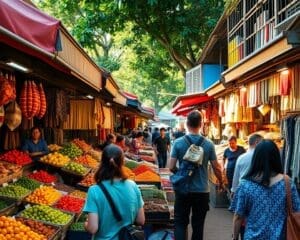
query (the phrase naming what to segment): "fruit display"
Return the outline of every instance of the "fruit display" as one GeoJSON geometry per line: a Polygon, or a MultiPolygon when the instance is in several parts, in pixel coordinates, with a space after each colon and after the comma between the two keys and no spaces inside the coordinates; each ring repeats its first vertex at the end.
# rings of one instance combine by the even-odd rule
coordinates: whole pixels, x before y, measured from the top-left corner
{"type": "Polygon", "coordinates": [[[72,219],[73,215],[69,214],[45,205],[35,205],[28,208],[21,212],[20,216],[23,217],[32,219],[39,220],[58,225],[65,225],[69,223],[72,219]]]}
{"type": "Polygon", "coordinates": [[[91,150],[92,149],[91,145],[87,144],[84,140],[76,139],[75,138],[72,142],[84,152],[87,152],[91,150]]]}
{"type": "Polygon", "coordinates": [[[40,182],[34,180],[27,177],[21,177],[21,178],[17,180],[14,184],[14,185],[18,185],[27,189],[31,190],[35,190],[35,189],[40,187],[41,183],[38,183],[40,182]]]}
{"type": "Polygon", "coordinates": [[[78,183],[80,186],[88,187],[96,183],[94,177],[94,173],[89,173],[83,180],[78,183]]]}
{"type": "Polygon", "coordinates": [[[85,199],[87,197],[87,193],[79,190],[76,190],[72,192],[68,195],[75,197],[85,199]]]}
{"type": "Polygon", "coordinates": [[[18,165],[7,163],[9,162],[0,162],[0,179],[1,179],[5,178],[15,173],[17,173],[21,171],[22,167],[18,165]]]}
{"type": "Polygon", "coordinates": [[[73,158],[78,157],[82,155],[83,153],[83,151],[78,147],[74,144],[72,143],[68,143],[64,145],[62,149],[59,150],[59,154],[60,153],[69,157],[71,159],[75,159],[73,158]]]}
{"type": "Polygon", "coordinates": [[[25,198],[25,199],[27,202],[39,204],[44,205],[48,205],[48,206],[52,205],[61,197],[61,193],[55,189],[51,186],[41,186],[41,187],[35,190],[35,191],[25,198]]]}
{"type": "Polygon", "coordinates": [[[160,190],[155,187],[140,187],[141,193],[143,197],[144,201],[145,200],[157,198],[155,199],[165,199],[165,195],[164,191],[160,190]]]}
{"type": "Polygon", "coordinates": [[[21,199],[30,193],[31,191],[27,189],[17,185],[12,185],[14,184],[4,187],[0,188],[0,196],[2,196],[17,199],[21,199]]]}
{"type": "Polygon", "coordinates": [[[43,156],[40,160],[41,162],[57,167],[62,167],[67,164],[70,160],[71,159],[67,156],[64,156],[63,154],[56,152],[52,153],[47,154],[49,155],[43,156]]]}
{"type": "Polygon", "coordinates": [[[59,151],[62,147],[56,144],[50,144],[49,143],[48,148],[51,152],[55,152],[59,151]]]}
{"type": "Polygon", "coordinates": [[[78,157],[75,161],[75,162],[83,165],[87,167],[95,169],[99,167],[99,162],[97,161],[89,155],[85,155],[78,157]]]}
{"type": "Polygon", "coordinates": [[[22,218],[18,216],[16,220],[29,227],[35,232],[39,234],[43,235],[49,240],[57,233],[58,229],[58,227],[55,227],[50,225],[44,224],[44,223],[29,219],[22,218]]]}
{"type": "Polygon", "coordinates": [[[29,227],[14,219],[10,217],[2,216],[0,218],[0,240],[10,240],[8,239],[15,240],[23,240],[27,239],[36,240],[46,240],[48,239],[44,236],[35,232],[29,227]]]}
{"type": "Polygon", "coordinates": [[[136,174],[135,181],[138,182],[159,182],[161,181],[160,176],[152,171],[146,170],[148,171],[145,171],[137,175],[136,174]]]}
{"type": "Polygon", "coordinates": [[[32,160],[28,154],[17,150],[12,150],[0,155],[0,161],[4,161],[19,165],[23,166],[28,164],[32,163],[32,160]]]}
{"type": "Polygon", "coordinates": [[[62,170],[69,172],[71,172],[77,175],[81,175],[82,176],[86,175],[89,170],[89,169],[78,163],[74,162],[71,162],[69,163],[65,166],[64,167],[62,170]]]}
{"type": "Polygon", "coordinates": [[[40,171],[33,172],[33,173],[28,175],[29,178],[34,179],[40,182],[45,183],[52,183],[57,181],[57,177],[54,175],[52,175],[47,172],[43,170],[38,170],[40,171]]]}
{"type": "Polygon", "coordinates": [[[66,211],[76,213],[80,213],[82,209],[85,202],[85,200],[81,198],[78,198],[71,196],[66,195],[66,196],[61,197],[57,203],[55,205],[56,208],[66,211]]]}
{"type": "Polygon", "coordinates": [[[72,192],[76,189],[68,185],[58,182],[57,181],[54,185],[54,188],[60,191],[68,193],[72,192]]]}

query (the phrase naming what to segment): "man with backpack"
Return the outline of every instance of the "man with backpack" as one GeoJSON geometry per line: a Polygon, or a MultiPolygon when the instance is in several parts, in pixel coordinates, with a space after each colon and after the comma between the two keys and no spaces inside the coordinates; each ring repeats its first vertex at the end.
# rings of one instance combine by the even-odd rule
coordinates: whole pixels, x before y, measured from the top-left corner
{"type": "Polygon", "coordinates": [[[218,164],[214,144],[199,133],[202,126],[202,117],[199,111],[194,110],[187,115],[187,122],[188,134],[175,140],[171,151],[170,168],[171,172],[176,172],[176,164],[179,160],[179,167],[183,163],[183,159],[189,149],[191,144],[197,145],[197,143],[203,148],[203,158],[198,168],[194,171],[190,182],[188,188],[189,189],[188,193],[184,194],[180,191],[175,191],[174,222],[175,220],[175,239],[182,240],[186,239],[187,233],[187,227],[189,223],[190,212],[192,208],[192,227],[193,231],[192,236],[192,240],[203,240],[203,231],[206,214],[209,209],[209,195],[208,172],[208,162],[210,162],[215,174],[219,181],[220,187],[223,189],[222,173],[220,165],[218,164]]]}

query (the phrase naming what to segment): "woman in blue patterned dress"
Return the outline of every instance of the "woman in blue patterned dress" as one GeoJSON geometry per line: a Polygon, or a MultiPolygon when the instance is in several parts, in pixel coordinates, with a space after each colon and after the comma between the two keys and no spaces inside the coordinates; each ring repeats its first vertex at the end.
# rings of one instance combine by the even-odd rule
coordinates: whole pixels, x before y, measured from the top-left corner
{"type": "MultiPolygon", "coordinates": [[[[230,209],[234,211],[233,230],[232,240],[237,240],[241,224],[244,219],[246,219],[246,226],[244,238],[246,240],[282,240],[286,239],[286,219],[287,215],[286,210],[286,195],[283,171],[280,159],[280,153],[275,143],[270,140],[264,140],[256,146],[249,171],[241,182],[237,190],[232,203],[230,209]]],[[[291,180],[292,203],[294,211],[300,211],[300,200],[295,186],[291,180]]]]}

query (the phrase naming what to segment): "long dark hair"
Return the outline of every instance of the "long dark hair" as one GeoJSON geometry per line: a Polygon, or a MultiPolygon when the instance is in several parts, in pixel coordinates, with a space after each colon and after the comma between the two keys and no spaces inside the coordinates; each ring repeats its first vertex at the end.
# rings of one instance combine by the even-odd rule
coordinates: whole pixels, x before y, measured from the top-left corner
{"type": "Polygon", "coordinates": [[[114,178],[121,178],[121,180],[126,180],[127,178],[122,169],[122,167],[124,163],[124,154],[122,150],[117,146],[114,144],[110,144],[104,148],[102,155],[101,164],[100,168],[96,171],[95,176],[95,181],[98,183],[105,180],[111,180],[112,184],[114,178]]]}
{"type": "Polygon", "coordinates": [[[262,140],[256,147],[252,158],[251,165],[247,173],[244,178],[248,180],[253,181],[265,186],[269,186],[270,182],[270,178],[276,174],[283,173],[283,169],[281,163],[279,150],[275,143],[270,140],[262,140]]]}

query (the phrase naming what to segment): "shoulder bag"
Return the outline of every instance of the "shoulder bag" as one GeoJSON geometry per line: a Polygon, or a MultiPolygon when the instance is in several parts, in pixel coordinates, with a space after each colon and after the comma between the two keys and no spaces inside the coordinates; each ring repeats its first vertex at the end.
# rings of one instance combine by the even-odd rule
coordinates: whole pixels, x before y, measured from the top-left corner
{"type": "Polygon", "coordinates": [[[286,174],[284,177],[285,182],[286,194],[287,216],[287,222],[286,227],[287,225],[286,232],[287,240],[300,240],[300,212],[293,212],[292,203],[292,197],[290,183],[289,178],[286,174]]]}
{"type": "MultiPolygon", "coordinates": [[[[119,240],[145,240],[144,233],[141,227],[130,224],[130,225],[122,227],[118,234],[119,240]]],[[[120,222],[122,221],[122,217],[115,204],[111,196],[101,181],[98,185],[104,194],[112,210],[114,216],[117,221],[120,222]]]]}

